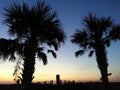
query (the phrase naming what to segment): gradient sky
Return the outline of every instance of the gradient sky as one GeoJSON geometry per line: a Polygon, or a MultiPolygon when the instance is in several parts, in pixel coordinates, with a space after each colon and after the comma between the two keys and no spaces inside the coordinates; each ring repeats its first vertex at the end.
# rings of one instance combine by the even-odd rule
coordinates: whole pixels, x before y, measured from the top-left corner
{"type": "MultiPolygon", "coordinates": [[[[100,74],[96,63],[95,56],[94,56],[91,58],[88,57],[87,54],[84,55],[78,58],[77,59],[74,55],[74,52],[79,49],[77,46],[70,43],[70,36],[74,33],[77,28],[81,29],[83,26],[82,21],[81,23],[82,18],[88,14],[90,12],[97,15],[98,16],[111,16],[114,22],[118,24],[120,24],[120,10],[119,12],[120,6],[120,0],[45,0],[47,4],[49,4],[52,9],[57,11],[58,15],[58,18],[61,20],[64,31],[66,32],[68,37],[65,45],[62,46],[57,53],[57,59],[55,59],[50,55],[48,55],[48,65],[44,66],[43,63],[37,60],[36,63],[36,72],[34,73],[35,77],[33,81],[35,82],[44,81],[55,80],[55,78],[56,74],[60,74],[62,80],[67,80],[86,81],[98,81],[100,78],[100,74]]],[[[116,42],[112,42],[111,46],[108,48],[107,49],[107,54],[109,62],[109,68],[108,68],[110,73],[114,73],[109,77],[110,81],[120,81],[120,67],[119,69],[120,63],[120,50],[119,45],[120,47],[120,41],[116,42]]],[[[16,63],[7,62],[3,62],[1,59],[0,64],[0,83],[16,83],[13,81],[13,77],[12,75],[14,70],[15,64],[16,63]]],[[[2,12],[2,7],[4,7],[8,5],[14,1],[16,1],[20,3],[24,1],[30,4],[30,5],[36,2],[34,1],[36,0],[0,0],[0,12],[2,12]]],[[[7,34],[7,28],[6,26],[2,24],[3,17],[0,13],[0,37],[9,38],[10,38],[7,34]]]]}

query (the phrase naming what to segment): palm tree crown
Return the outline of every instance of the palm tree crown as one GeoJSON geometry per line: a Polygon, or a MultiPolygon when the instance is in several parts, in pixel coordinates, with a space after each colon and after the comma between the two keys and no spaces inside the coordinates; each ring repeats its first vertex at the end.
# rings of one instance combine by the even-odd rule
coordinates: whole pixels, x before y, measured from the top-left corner
{"type": "Polygon", "coordinates": [[[89,17],[85,17],[83,18],[83,22],[85,26],[86,27],[82,30],[79,30],[77,29],[75,34],[72,37],[71,42],[76,44],[80,46],[81,49],[74,54],[77,56],[84,54],[84,52],[90,50],[89,56],[93,56],[92,55],[96,48],[97,44],[101,43],[108,47],[110,46],[109,38],[108,37],[112,28],[113,24],[112,25],[112,20],[109,18],[111,17],[105,18],[106,17],[98,18],[96,16],[92,16],[91,12],[88,16],[89,17]]]}
{"type": "Polygon", "coordinates": [[[56,51],[58,49],[59,43],[64,42],[64,40],[63,40],[65,36],[64,37],[64,32],[63,32],[61,27],[60,20],[57,18],[56,13],[57,12],[51,12],[51,8],[48,6],[46,6],[44,2],[37,2],[37,4],[36,5],[31,7],[31,8],[25,3],[22,5],[17,4],[15,3],[8,7],[3,10],[5,10],[4,15],[6,16],[4,21],[9,27],[9,31],[8,29],[9,35],[17,37],[22,43],[26,43],[24,42],[31,38],[35,38],[37,41],[39,46],[39,43],[43,43],[44,42],[48,45],[53,45],[56,51]]]}

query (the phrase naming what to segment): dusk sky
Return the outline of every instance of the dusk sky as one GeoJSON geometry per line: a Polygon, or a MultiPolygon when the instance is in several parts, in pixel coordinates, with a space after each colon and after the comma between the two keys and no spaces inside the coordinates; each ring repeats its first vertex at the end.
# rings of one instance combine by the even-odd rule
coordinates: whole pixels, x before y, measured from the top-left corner
{"type": "MultiPolygon", "coordinates": [[[[53,59],[52,55],[48,55],[48,63],[45,67],[42,62],[38,60],[36,60],[36,70],[34,74],[35,78],[34,78],[33,82],[47,81],[54,80],[55,82],[55,78],[56,74],[60,74],[61,80],[66,80],[85,81],[99,81],[99,80],[101,76],[96,62],[95,55],[91,58],[88,57],[87,54],[77,58],[75,57],[74,52],[78,50],[80,48],[76,46],[78,45],[73,45],[70,41],[70,37],[75,33],[76,29],[81,29],[85,26],[82,23],[82,18],[87,15],[90,12],[100,17],[104,16],[106,17],[110,16],[116,24],[120,24],[120,0],[45,0],[46,3],[49,4],[52,9],[57,11],[58,17],[61,21],[63,29],[67,36],[66,43],[61,47],[57,53],[57,59],[53,59]]],[[[116,41],[118,42],[112,42],[111,46],[107,49],[107,53],[109,65],[108,69],[110,74],[111,73],[113,74],[109,77],[110,81],[120,81],[120,41],[116,41]]],[[[14,71],[15,65],[17,63],[6,62],[2,62],[4,61],[0,60],[0,83],[15,83],[13,79],[15,78],[12,75],[14,71]]],[[[15,1],[19,2],[17,3],[22,3],[23,1],[30,4],[30,5],[34,4],[37,0],[0,0],[0,38],[10,38],[8,35],[7,30],[8,26],[3,25],[3,21],[2,8],[7,6],[11,3],[15,1]]]]}

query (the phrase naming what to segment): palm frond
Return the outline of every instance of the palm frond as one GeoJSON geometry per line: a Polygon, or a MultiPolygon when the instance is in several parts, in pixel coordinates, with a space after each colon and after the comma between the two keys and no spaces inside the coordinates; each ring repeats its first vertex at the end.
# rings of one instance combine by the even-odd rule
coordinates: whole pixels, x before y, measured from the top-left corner
{"type": "Polygon", "coordinates": [[[41,60],[42,60],[44,65],[48,64],[47,63],[47,55],[44,53],[40,51],[38,51],[38,53],[37,57],[41,60]]]}
{"type": "Polygon", "coordinates": [[[91,57],[92,57],[92,56],[94,53],[93,49],[92,52],[91,50],[88,56],[91,57]]]}
{"type": "Polygon", "coordinates": [[[104,41],[103,39],[104,45],[106,45],[108,48],[110,45],[110,38],[108,37],[106,37],[104,41]]]}
{"type": "Polygon", "coordinates": [[[85,31],[76,30],[76,32],[72,37],[71,42],[80,46],[80,47],[87,48],[90,44],[91,42],[92,44],[91,40],[88,35],[85,31]]]}
{"type": "Polygon", "coordinates": [[[109,37],[113,40],[120,40],[120,25],[115,25],[112,27],[112,31],[110,33],[109,37]]]}
{"type": "Polygon", "coordinates": [[[95,32],[98,27],[98,17],[97,19],[96,15],[91,15],[93,14],[89,13],[88,16],[85,16],[82,21],[83,21],[83,23],[87,29],[87,32],[91,32],[89,33],[94,32],[95,32]]]}
{"type": "Polygon", "coordinates": [[[9,59],[10,61],[14,61],[16,58],[15,54],[22,56],[23,54],[23,47],[21,46],[22,45],[17,42],[16,43],[16,39],[13,40],[9,39],[5,39],[1,38],[0,41],[0,58],[3,58],[5,61],[5,59],[9,59]]]}
{"type": "Polygon", "coordinates": [[[103,33],[104,31],[107,35],[107,32],[110,32],[108,28],[112,27],[113,23],[111,19],[111,17],[106,17],[108,18],[104,17],[102,17],[99,19],[99,23],[100,27],[99,25],[100,31],[101,29],[103,33]]]}
{"type": "Polygon", "coordinates": [[[53,41],[49,41],[48,43],[47,41],[48,46],[51,46],[49,47],[53,46],[55,50],[58,50],[59,46],[57,42],[53,41]]]}
{"type": "Polygon", "coordinates": [[[57,57],[56,53],[52,50],[48,50],[48,53],[52,53],[53,57],[56,58],[57,57]]]}
{"type": "Polygon", "coordinates": [[[83,55],[84,54],[84,50],[79,50],[75,52],[75,56],[77,57],[83,55]]]}
{"type": "Polygon", "coordinates": [[[3,58],[4,60],[9,58],[10,56],[10,60],[13,59],[14,61],[15,57],[14,54],[15,52],[12,40],[9,40],[1,38],[0,41],[0,58],[3,58]]]}

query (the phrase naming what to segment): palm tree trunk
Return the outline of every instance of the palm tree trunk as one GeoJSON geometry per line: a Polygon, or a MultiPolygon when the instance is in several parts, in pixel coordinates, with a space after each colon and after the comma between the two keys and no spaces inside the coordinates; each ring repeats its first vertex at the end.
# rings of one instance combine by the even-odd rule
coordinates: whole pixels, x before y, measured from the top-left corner
{"type": "Polygon", "coordinates": [[[36,56],[35,51],[35,45],[33,40],[32,42],[30,41],[31,42],[27,44],[24,51],[24,61],[22,75],[22,84],[25,85],[29,86],[31,83],[34,77],[33,76],[35,69],[35,54],[36,56]]]}
{"type": "Polygon", "coordinates": [[[31,84],[33,78],[33,74],[35,69],[34,67],[35,63],[35,58],[33,58],[32,59],[31,54],[28,53],[30,57],[25,57],[24,60],[23,68],[24,68],[22,72],[23,72],[22,75],[22,83],[23,85],[27,84],[31,84]]]}
{"type": "Polygon", "coordinates": [[[100,70],[101,75],[101,79],[103,83],[104,89],[107,90],[109,81],[108,78],[108,69],[107,71],[108,66],[107,57],[105,47],[106,46],[100,44],[95,48],[96,52],[95,50],[96,54],[96,58],[99,70],[100,70]]]}

